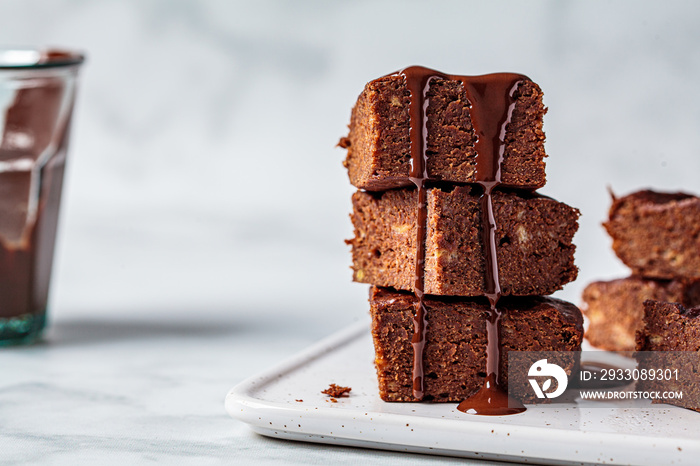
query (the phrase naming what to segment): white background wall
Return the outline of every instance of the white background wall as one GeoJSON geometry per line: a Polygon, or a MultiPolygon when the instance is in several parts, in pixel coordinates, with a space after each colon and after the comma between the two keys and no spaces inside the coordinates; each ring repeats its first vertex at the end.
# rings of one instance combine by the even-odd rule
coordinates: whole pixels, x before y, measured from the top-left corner
{"type": "Polygon", "coordinates": [[[0,3],[0,44],[58,45],[82,49],[87,53],[77,108],[52,300],[54,320],[68,314],[121,310],[125,313],[222,312],[245,315],[295,314],[333,329],[367,314],[366,287],[351,283],[349,251],[342,239],[350,237],[349,198],[352,191],[341,163],[345,152],[333,146],[346,132],[351,107],[366,81],[408,65],[419,64],[460,75],[514,70],[531,76],[545,91],[549,183],[541,192],[580,208],[582,214],[577,256],[581,277],[559,295],[576,302],[587,281],[626,275],[600,225],[609,205],[608,186],[620,195],[643,187],[700,192],[700,2],[582,1],[371,1],[341,2],[118,0],[27,0],[0,3]]]}

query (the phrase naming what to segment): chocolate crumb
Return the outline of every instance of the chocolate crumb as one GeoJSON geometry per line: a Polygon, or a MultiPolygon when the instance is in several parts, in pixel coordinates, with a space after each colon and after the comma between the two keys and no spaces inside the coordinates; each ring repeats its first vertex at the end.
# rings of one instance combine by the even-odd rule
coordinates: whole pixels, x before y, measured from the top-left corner
{"type": "MultiPolygon", "coordinates": [[[[348,397],[352,387],[346,387],[340,386],[334,383],[329,385],[328,389],[322,391],[321,393],[325,394],[331,397],[332,399],[342,397],[348,397]]],[[[337,403],[337,400],[332,401],[337,403]]]]}

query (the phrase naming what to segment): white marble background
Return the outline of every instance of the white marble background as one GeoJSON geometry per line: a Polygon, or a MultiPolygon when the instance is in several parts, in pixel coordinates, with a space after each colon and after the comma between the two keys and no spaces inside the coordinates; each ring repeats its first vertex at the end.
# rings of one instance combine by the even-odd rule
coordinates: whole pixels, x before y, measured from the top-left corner
{"type": "MultiPolygon", "coordinates": [[[[700,193],[700,3],[689,1],[491,1],[321,1],[29,0],[0,2],[0,44],[57,45],[83,49],[87,54],[76,113],[52,299],[52,326],[43,345],[0,351],[0,464],[85,463],[97,458],[110,462],[177,461],[204,465],[225,458],[275,462],[290,458],[323,463],[327,454],[343,464],[365,459],[390,462],[392,455],[337,448],[320,448],[261,439],[223,413],[223,396],[231,385],[366,314],[366,287],[350,283],[349,252],[342,240],[350,235],[349,196],[352,191],[341,164],[345,152],[333,146],[345,132],[351,106],[367,80],[415,63],[460,75],[514,70],[531,76],[545,91],[549,183],[542,192],[580,208],[583,215],[577,241],[580,278],[559,295],[576,302],[587,281],[626,275],[600,225],[609,205],[608,186],[620,195],[644,187],[700,193]]],[[[411,461],[442,462],[415,456],[411,461]]]]}

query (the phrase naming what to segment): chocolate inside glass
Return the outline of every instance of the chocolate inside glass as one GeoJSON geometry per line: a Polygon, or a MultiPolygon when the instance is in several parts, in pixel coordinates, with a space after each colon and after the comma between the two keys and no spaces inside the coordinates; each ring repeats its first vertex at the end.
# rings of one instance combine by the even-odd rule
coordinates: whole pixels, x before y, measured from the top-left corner
{"type": "Polygon", "coordinates": [[[82,54],[53,50],[0,50],[0,345],[27,343],[35,340],[40,334],[45,324],[47,304],[61,194],[78,68],[83,61],[82,54]]]}

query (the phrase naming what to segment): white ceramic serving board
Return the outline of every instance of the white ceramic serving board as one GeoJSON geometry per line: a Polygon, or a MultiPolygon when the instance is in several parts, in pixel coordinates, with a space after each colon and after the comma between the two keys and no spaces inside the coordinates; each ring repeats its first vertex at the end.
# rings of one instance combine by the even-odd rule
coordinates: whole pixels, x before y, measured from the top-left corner
{"type": "Polygon", "coordinates": [[[475,416],[458,412],[454,403],[387,403],[379,399],[373,361],[373,349],[368,322],[363,322],[324,340],[273,369],[246,380],[234,387],[226,397],[226,408],[231,416],[249,424],[254,431],[264,435],[295,440],[391,450],[542,464],[581,463],[626,464],[698,464],[700,455],[700,413],[670,406],[647,408],[580,407],[575,402],[542,408],[531,406],[522,414],[507,416],[475,416]],[[333,402],[321,392],[331,383],[351,387],[350,396],[333,402]]]}

